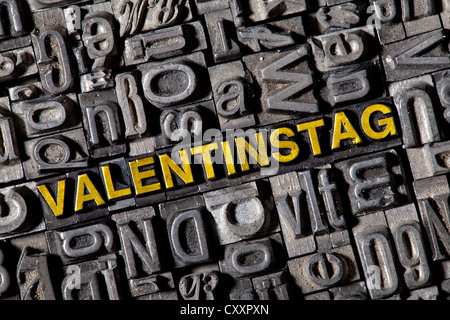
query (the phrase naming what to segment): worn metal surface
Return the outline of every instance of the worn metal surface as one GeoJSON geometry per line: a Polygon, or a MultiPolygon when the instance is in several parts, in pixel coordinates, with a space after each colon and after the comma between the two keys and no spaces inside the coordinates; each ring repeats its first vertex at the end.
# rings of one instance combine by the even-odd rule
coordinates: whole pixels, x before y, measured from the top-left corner
{"type": "Polygon", "coordinates": [[[450,3],[446,0],[19,0],[0,0],[0,300],[308,300],[450,300],[450,44],[450,3]]]}

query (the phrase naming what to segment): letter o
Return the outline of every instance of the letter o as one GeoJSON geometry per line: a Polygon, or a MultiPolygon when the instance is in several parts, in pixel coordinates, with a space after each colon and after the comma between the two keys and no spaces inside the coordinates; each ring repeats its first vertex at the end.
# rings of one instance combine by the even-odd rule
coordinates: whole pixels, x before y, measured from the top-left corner
{"type": "Polygon", "coordinates": [[[70,159],[71,153],[70,149],[66,142],[59,139],[53,138],[47,138],[41,140],[35,145],[34,150],[34,157],[36,161],[40,167],[55,166],[62,166],[67,163],[70,159]],[[64,151],[63,156],[57,163],[50,163],[42,158],[41,154],[41,150],[45,147],[51,145],[55,145],[59,147],[64,151]]]}
{"type": "Polygon", "coordinates": [[[27,124],[33,129],[39,131],[43,131],[57,128],[61,126],[65,123],[67,117],[66,110],[64,106],[61,102],[57,101],[46,101],[48,102],[41,103],[34,105],[25,111],[27,124]],[[49,110],[53,110],[53,112],[57,112],[61,115],[58,119],[51,121],[44,122],[36,121],[34,117],[36,113],[44,111],[48,111],[49,110]]]}
{"type": "Polygon", "coordinates": [[[229,203],[226,206],[223,211],[224,216],[224,220],[226,223],[228,228],[236,235],[245,237],[253,235],[260,231],[265,222],[265,210],[260,200],[256,197],[252,197],[252,198],[229,203]],[[240,219],[237,217],[241,217],[245,215],[245,219],[240,219]]]}
{"type": "Polygon", "coordinates": [[[191,97],[196,92],[197,86],[197,76],[192,68],[187,65],[178,63],[170,63],[150,68],[143,77],[142,83],[144,94],[148,101],[158,107],[163,107],[177,104],[185,101],[191,97]],[[161,82],[158,84],[154,83],[157,81],[161,82]]]}
{"type": "Polygon", "coordinates": [[[261,243],[254,243],[242,246],[237,249],[232,253],[231,260],[233,266],[235,270],[244,275],[256,273],[264,270],[268,268],[272,261],[272,254],[270,249],[265,245],[261,243]],[[242,264],[240,261],[243,256],[258,252],[258,251],[262,253],[264,257],[263,257],[262,261],[256,263],[248,266],[242,264]]]}

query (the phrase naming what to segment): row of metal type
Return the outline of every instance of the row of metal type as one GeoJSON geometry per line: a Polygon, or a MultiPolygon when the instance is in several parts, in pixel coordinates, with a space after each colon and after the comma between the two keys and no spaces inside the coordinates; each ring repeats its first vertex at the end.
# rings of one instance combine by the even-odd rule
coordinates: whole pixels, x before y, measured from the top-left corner
{"type": "Polygon", "coordinates": [[[450,182],[450,108],[450,6],[447,0],[312,0],[170,0],[0,0],[0,299],[39,300],[205,300],[340,300],[373,299],[446,300],[450,295],[450,182]]]}

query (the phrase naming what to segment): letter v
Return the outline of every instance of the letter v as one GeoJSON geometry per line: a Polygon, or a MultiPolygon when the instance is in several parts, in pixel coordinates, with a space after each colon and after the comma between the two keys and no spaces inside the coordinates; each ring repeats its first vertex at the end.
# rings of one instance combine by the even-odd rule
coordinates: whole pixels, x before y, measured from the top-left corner
{"type": "Polygon", "coordinates": [[[299,191],[288,195],[279,196],[276,200],[281,206],[283,208],[280,213],[287,219],[293,230],[296,236],[299,236],[303,234],[302,225],[301,214],[300,199],[304,194],[304,190],[299,191]],[[292,206],[288,202],[288,196],[291,200],[292,206]]]}
{"type": "Polygon", "coordinates": [[[38,189],[50,208],[53,212],[56,217],[63,215],[64,211],[65,189],[66,183],[66,179],[58,181],[57,200],[56,202],[55,200],[45,184],[43,185],[38,186],[38,189]]]}
{"type": "Polygon", "coordinates": [[[396,64],[407,65],[444,65],[450,63],[450,58],[445,56],[439,57],[427,56],[419,57],[416,55],[422,54],[427,51],[431,50],[436,44],[441,42],[445,40],[445,37],[441,31],[438,31],[424,41],[411,48],[399,55],[396,59],[396,64]]]}

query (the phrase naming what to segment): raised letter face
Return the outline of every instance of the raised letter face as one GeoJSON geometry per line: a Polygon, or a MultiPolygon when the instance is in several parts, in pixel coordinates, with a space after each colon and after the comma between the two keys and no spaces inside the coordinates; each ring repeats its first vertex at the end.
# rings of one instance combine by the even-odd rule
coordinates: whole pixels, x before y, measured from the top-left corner
{"type": "Polygon", "coordinates": [[[73,87],[74,83],[65,39],[65,30],[56,28],[54,29],[49,29],[39,34],[33,34],[32,36],[34,48],[35,48],[37,57],[36,58],[43,88],[49,93],[55,95],[67,92],[73,87]],[[53,57],[57,57],[58,64],[57,69],[54,65],[54,61],[53,57]],[[50,42],[52,46],[45,45],[50,42]]]}
{"type": "MultiPolygon", "coordinates": [[[[0,300],[287,300],[440,300],[450,298],[450,0],[0,0],[0,300]]],[[[183,315],[242,314],[269,314],[269,305],[251,303],[225,306],[222,310],[190,303],[176,311],[183,315]]]]}

